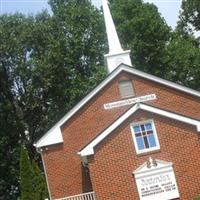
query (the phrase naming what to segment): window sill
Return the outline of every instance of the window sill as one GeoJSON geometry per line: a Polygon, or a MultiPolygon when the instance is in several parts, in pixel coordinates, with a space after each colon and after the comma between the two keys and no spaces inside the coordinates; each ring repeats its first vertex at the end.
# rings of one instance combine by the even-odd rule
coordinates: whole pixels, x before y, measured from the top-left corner
{"type": "Polygon", "coordinates": [[[146,156],[147,155],[159,153],[162,151],[159,149],[155,149],[157,150],[154,150],[142,153],[136,153],[137,157],[146,156]]]}

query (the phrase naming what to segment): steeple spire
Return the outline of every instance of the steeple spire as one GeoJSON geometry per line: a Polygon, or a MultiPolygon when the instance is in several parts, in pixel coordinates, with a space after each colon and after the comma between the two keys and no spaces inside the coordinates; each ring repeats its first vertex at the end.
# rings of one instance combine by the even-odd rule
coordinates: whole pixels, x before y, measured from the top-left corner
{"type": "Polygon", "coordinates": [[[109,47],[109,54],[106,54],[105,57],[107,63],[108,73],[112,72],[115,68],[116,68],[122,63],[132,66],[130,58],[130,51],[124,51],[121,46],[116,30],[111,14],[109,8],[108,4],[108,0],[102,0],[102,3],[104,15],[105,24],[106,28],[107,36],[109,47]]]}
{"type": "Polygon", "coordinates": [[[109,54],[118,53],[122,51],[123,51],[123,50],[120,43],[115,27],[108,5],[108,0],[102,0],[103,9],[104,13],[105,24],[106,28],[108,41],[109,45],[109,54]]]}

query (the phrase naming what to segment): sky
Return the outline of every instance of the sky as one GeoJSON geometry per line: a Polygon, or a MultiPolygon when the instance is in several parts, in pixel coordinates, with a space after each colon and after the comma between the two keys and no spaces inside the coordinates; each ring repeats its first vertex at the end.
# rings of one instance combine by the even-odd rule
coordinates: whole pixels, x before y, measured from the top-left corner
{"type": "MultiPolygon", "coordinates": [[[[50,10],[50,8],[47,2],[49,0],[0,0],[0,14],[9,13],[21,12],[25,14],[37,14],[35,13],[42,11],[40,10],[46,9],[50,10]]],[[[179,11],[181,6],[181,0],[142,0],[145,2],[153,3],[157,6],[159,11],[161,14],[165,19],[168,25],[172,27],[173,28],[175,28],[177,20],[178,20],[179,11]]],[[[101,5],[101,0],[92,0],[93,4],[98,7],[101,5]]]]}

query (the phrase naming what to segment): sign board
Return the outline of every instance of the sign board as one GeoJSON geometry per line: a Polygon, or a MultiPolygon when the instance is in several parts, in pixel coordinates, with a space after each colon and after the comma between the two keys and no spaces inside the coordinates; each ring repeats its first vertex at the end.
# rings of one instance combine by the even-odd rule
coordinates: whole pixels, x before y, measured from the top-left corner
{"type": "Polygon", "coordinates": [[[132,98],[124,100],[113,102],[104,104],[104,109],[110,109],[123,106],[134,104],[139,102],[143,102],[147,101],[154,100],[156,99],[156,95],[155,94],[152,94],[143,96],[140,97],[132,98]]]}
{"type": "Polygon", "coordinates": [[[146,162],[138,169],[134,172],[134,174],[140,198],[140,200],[168,200],[172,199],[179,198],[179,194],[177,185],[172,165],[172,163],[170,163],[158,160],[155,160],[154,164],[151,163],[151,161],[149,162],[151,167],[148,167],[146,162]]]}

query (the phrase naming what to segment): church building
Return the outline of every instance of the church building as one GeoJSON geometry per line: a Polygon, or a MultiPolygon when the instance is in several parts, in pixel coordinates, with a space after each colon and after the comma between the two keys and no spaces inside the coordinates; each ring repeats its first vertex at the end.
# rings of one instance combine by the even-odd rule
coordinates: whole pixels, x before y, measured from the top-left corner
{"type": "Polygon", "coordinates": [[[109,47],[109,52],[105,57],[108,73],[107,77],[75,106],[40,139],[34,144],[37,150],[41,155],[50,197],[51,200],[168,200],[172,199],[193,200],[200,194],[200,92],[138,70],[131,64],[130,51],[122,49],[108,5],[107,0],[102,0],[106,28],[109,47]]]}

